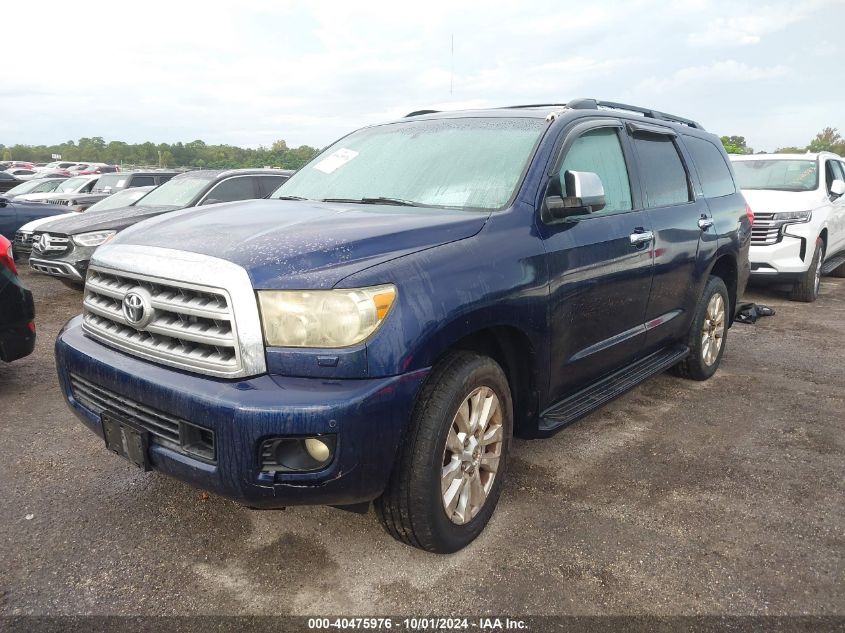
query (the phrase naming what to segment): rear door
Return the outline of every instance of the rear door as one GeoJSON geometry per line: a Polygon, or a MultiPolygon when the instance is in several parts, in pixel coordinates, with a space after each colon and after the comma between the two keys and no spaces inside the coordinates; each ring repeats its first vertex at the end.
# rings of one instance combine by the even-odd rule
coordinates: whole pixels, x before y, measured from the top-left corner
{"type": "Polygon", "coordinates": [[[621,123],[614,119],[601,119],[578,125],[568,131],[555,169],[561,174],[568,170],[593,172],[599,176],[604,186],[606,205],[602,210],[549,223],[540,221],[539,229],[544,243],[550,280],[549,319],[551,349],[550,398],[555,401],[636,358],[642,350],[645,338],[644,322],[652,274],[652,252],[650,246],[648,218],[641,207],[637,188],[632,186],[631,165],[633,158],[621,123]]]}
{"type": "Polygon", "coordinates": [[[703,239],[709,242],[708,250],[715,250],[717,240],[710,211],[700,191],[696,191],[690,168],[690,161],[672,128],[649,124],[629,123],[627,128],[638,159],[637,163],[646,213],[653,233],[654,274],[645,319],[648,334],[645,346],[650,351],[682,337],[689,327],[703,284],[703,277],[707,260],[700,248],[703,239]]]}

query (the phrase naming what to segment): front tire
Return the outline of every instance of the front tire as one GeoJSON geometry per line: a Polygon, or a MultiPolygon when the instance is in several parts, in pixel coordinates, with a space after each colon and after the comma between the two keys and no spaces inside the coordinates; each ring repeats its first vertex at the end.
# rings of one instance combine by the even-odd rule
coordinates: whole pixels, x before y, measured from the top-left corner
{"type": "Polygon", "coordinates": [[[723,280],[718,277],[710,276],[698,303],[688,336],[687,342],[690,352],[686,359],[674,368],[676,374],[686,378],[700,381],[709,379],[717,371],[725,350],[730,312],[732,308],[727,289],[723,280]]]}
{"type": "Polygon", "coordinates": [[[502,487],[513,428],[512,398],[506,377],[500,366],[490,358],[469,352],[452,352],[435,366],[419,394],[398,460],[384,494],[375,503],[375,509],[384,528],[399,541],[431,552],[450,553],[460,550],[474,540],[487,524],[495,509],[502,487]]]}
{"type": "Polygon", "coordinates": [[[824,258],[824,241],[819,237],[816,241],[814,256],[807,271],[805,272],[800,281],[796,282],[791,292],[790,299],[794,301],[805,302],[813,302],[817,299],[820,286],[821,274],[821,270],[824,258]]]}

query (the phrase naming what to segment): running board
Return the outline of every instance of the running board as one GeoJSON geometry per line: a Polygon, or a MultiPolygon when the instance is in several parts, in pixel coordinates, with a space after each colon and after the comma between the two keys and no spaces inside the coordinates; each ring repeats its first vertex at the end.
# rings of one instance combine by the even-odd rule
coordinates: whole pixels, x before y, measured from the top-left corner
{"type": "Polygon", "coordinates": [[[684,346],[663,349],[616,371],[580,391],[553,405],[541,414],[540,419],[539,430],[545,433],[557,430],[576,421],[614,399],[622,395],[645,380],[666,370],[683,360],[689,353],[689,349],[684,346]]]}
{"type": "Polygon", "coordinates": [[[830,274],[833,270],[839,267],[840,265],[845,264],[845,254],[841,254],[833,257],[827,260],[823,265],[821,269],[821,274],[826,275],[830,274]]]}

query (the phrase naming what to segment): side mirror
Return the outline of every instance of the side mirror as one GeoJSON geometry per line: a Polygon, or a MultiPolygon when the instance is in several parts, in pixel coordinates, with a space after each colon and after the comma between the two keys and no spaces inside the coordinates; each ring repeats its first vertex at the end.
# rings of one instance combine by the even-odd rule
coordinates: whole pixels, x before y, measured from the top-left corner
{"type": "Polygon", "coordinates": [[[9,200],[8,199],[4,197],[0,197],[0,207],[5,207],[9,202],[9,200]]]}
{"type": "Polygon", "coordinates": [[[831,189],[831,195],[838,198],[845,194],[845,183],[841,180],[837,179],[832,182],[831,189]]]}
{"type": "Polygon", "coordinates": [[[546,215],[555,221],[575,215],[581,215],[598,211],[605,207],[606,201],[603,185],[599,176],[592,172],[586,172],[567,170],[561,183],[558,175],[549,191],[559,190],[566,195],[548,195],[545,200],[545,207],[546,215]]]}

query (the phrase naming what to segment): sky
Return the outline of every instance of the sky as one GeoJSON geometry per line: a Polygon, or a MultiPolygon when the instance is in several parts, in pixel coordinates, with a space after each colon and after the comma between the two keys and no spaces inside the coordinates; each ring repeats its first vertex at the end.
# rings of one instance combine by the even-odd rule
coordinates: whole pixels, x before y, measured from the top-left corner
{"type": "Polygon", "coordinates": [[[399,2],[306,2],[281,0],[215,1],[76,2],[43,0],[4,5],[2,47],[5,62],[0,85],[0,144],[52,144],[91,135],[130,142],[203,141],[255,147],[283,139],[290,145],[324,146],[357,127],[394,119],[419,108],[454,109],[533,103],[562,103],[579,96],[648,106],[695,120],[718,135],[742,135],[756,151],[808,143],[819,130],[829,125],[845,132],[845,0],[744,1],[740,0],[516,2],[512,0],[399,2]]]}

